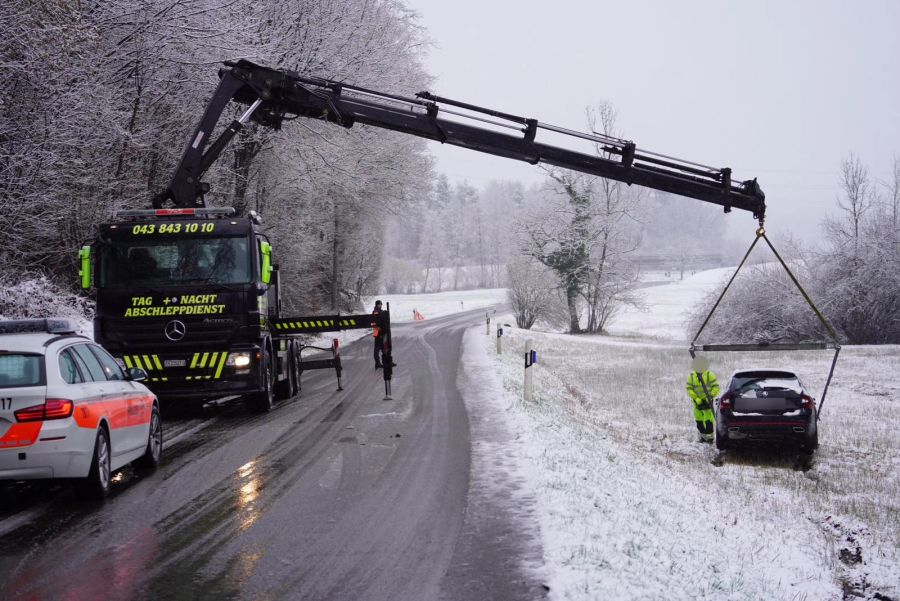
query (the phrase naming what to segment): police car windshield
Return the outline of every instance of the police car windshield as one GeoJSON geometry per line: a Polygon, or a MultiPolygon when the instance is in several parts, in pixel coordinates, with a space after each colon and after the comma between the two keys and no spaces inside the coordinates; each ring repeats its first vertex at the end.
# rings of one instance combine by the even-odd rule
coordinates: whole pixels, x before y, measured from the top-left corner
{"type": "Polygon", "coordinates": [[[211,237],[207,236],[155,239],[111,240],[100,248],[100,287],[193,284],[202,283],[235,284],[249,283],[251,279],[251,254],[248,250],[248,238],[243,236],[211,237]]]}

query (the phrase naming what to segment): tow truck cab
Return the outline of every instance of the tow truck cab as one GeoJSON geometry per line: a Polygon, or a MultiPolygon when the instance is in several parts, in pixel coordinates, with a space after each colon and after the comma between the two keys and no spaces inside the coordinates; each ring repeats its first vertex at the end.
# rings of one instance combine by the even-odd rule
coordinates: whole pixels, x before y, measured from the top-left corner
{"type": "Polygon", "coordinates": [[[81,249],[81,286],[96,286],[95,340],[106,348],[125,368],[140,367],[148,373],[147,385],[165,402],[180,399],[186,402],[232,394],[263,393],[272,389],[281,375],[286,373],[287,342],[274,342],[269,331],[269,317],[279,315],[278,272],[271,259],[271,247],[253,213],[250,218],[235,218],[233,209],[201,208],[121,211],[116,214],[117,222],[102,224],[95,242],[81,249]]]}

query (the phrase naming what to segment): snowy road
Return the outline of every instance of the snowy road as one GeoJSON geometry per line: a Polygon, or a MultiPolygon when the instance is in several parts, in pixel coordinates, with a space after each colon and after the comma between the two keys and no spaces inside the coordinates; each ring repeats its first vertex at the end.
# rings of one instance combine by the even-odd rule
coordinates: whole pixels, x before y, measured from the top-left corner
{"type": "Polygon", "coordinates": [[[303,395],[280,405],[270,414],[256,417],[237,405],[226,406],[206,421],[176,423],[169,436],[180,436],[157,473],[142,478],[126,473],[103,506],[77,504],[65,488],[51,488],[38,508],[0,516],[0,564],[0,594],[4,598],[213,599],[536,599],[545,596],[543,585],[525,565],[542,560],[538,535],[516,521],[528,514],[528,497],[518,494],[516,481],[503,482],[504,495],[487,494],[483,477],[470,473],[470,445],[482,445],[477,436],[495,434],[480,426],[470,442],[470,423],[456,382],[464,327],[483,324],[483,309],[394,328],[397,367],[392,401],[384,401],[381,374],[373,370],[368,339],[344,349],[345,391],[335,393],[333,375],[324,373],[305,377],[303,395]]]}

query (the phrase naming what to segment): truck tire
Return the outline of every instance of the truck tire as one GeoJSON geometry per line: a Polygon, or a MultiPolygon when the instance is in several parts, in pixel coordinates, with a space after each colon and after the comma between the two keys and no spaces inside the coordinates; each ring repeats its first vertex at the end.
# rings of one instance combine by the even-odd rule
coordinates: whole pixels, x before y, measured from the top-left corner
{"type": "Polygon", "coordinates": [[[159,409],[154,403],[151,413],[147,445],[144,454],[133,463],[136,467],[149,470],[155,469],[159,464],[162,450],[163,436],[162,424],[159,409]]]}
{"type": "Polygon", "coordinates": [[[111,451],[109,441],[109,436],[105,428],[101,426],[98,430],[90,470],[88,476],[78,483],[79,495],[84,498],[91,500],[101,500],[107,496],[109,492],[111,477],[111,451]]]}
{"type": "Polygon", "coordinates": [[[286,371],[285,378],[277,382],[276,387],[276,398],[279,400],[285,400],[293,397],[296,393],[296,376],[294,344],[291,342],[288,347],[286,358],[285,357],[286,371]]]}
{"type": "Polygon", "coordinates": [[[263,389],[253,394],[252,399],[253,408],[258,412],[263,413],[271,411],[274,406],[275,400],[273,377],[273,364],[271,355],[268,345],[262,353],[262,385],[263,389]]]}

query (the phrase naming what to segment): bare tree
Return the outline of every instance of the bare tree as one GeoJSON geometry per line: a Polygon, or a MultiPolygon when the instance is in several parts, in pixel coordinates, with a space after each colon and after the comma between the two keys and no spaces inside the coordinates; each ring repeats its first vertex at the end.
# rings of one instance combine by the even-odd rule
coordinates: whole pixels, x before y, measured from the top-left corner
{"type": "Polygon", "coordinates": [[[519,256],[507,265],[509,286],[506,294],[512,306],[518,328],[530,329],[539,320],[548,317],[555,299],[556,288],[554,275],[551,271],[536,260],[523,256],[519,256]]]}
{"type": "Polygon", "coordinates": [[[893,159],[892,170],[890,178],[884,185],[887,189],[886,208],[887,212],[890,217],[891,223],[895,232],[900,231],[900,157],[895,156],[893,159]]]}
{"type": "MultiPolygon", "coordinates": [[[[581,333],[579,299],[584,300],[587,310],[587,332],[601,332],[617,307],[633,298],[627,292],[636,285],[637,271],[629,265],[628,256],[637,248],[636,223],[633,212],[639,200],[638,193],[619,182],[559,168],[544,168],[550,180],[552,195],[546,205],[548,209],[539,211],[522,222],[525,239],[523,251],[554,271],[560,279],[567,301],[569,316],[569,332],[581,333]]],[[[603,103],[586,111],[589,126],[608,135],[615,135],[615,112],[610,104],[603,103]]],[[[593,149],[598,156],[608,156],[600,144],[593,149]]]]}
{"type": "Polygon", "coordinates": [[[868,174],[868,170],[852,152],[848,157],[842,161],[840,175],[840,185],[844,196],[838,198],[838,205],[846,213],[848,218],[842,231],[853,241],[854,245],[858,245],[860,234],[860,228],[864,217],[872,204],[874,191],[868,174]]]}
{"type": "Polygon", "coordinates": [[[581,173],[559,169],[546,168],[547,175],[554,184],[545,209],[525,220],[522,224],[524,236],[524,252],[555,272],[559,278],[566,297],[569,316],[569,333],[581,333],[578,300],[590,275],[590,249],[598,233],[591,228],[593,206],[594,178],[581,173]]]}
{"type": "MultiPolygon", "coordinates": [[[[608,321],[623,304],[636,302],[631,292],[637,284],[639,273],[627,258],[635,251],[639,244],[634,213],[639,201],[638,189],[629,188],[621,182],[604,178],[598,178],[598,208],[594,221],[600,233],[591,249],[590,274],[582,294],[587,304],[588,313],[587,332],[603,332],[608,321]]],[[[614,137],[619,137],[621,133],[616,130],[617,113],[609,102],[604,102],[587,110],[588,124],[592,130],[614,137]]],[[[610,158],[600,144],[595,144],[595,152],[600,156],[610,158]]]]}

